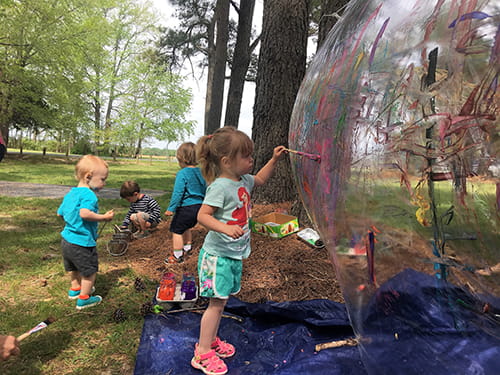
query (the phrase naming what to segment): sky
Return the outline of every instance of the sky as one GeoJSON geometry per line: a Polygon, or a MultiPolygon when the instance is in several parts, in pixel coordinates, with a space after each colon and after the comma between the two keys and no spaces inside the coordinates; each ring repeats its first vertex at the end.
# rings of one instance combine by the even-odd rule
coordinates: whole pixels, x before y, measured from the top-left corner
{"type": "MultiPolygon", "coordinates": [[[[186,72],[185,86],[191,89],[193,95],[192,106],[191,110],[186,117],[187,120],[191,120],[197,123],[194,129],[194,134],[181,141],[191,141],[195,143],[203,135],[204,129],[205,98],[206,88],[206,74],[200,80],[196,80],[186,72]]],[[[250,136],[253,122],[253,108],[255,92],[255,83],[246,81],[243,94],[240,118],[238,128],[250,136]]],[[[176,22],[171,19],[173,12],[172,7],[168,4],[168,0],[153,0],[152,2],[154,7],[161,16],[162,23],[167,26],[172,26],[172,22],[176,22]]],[[[263,4],[263,0],[256,0],[254,16],[254,27],[260,31],[263,4]]],[[[166,142],[154,142],[150,145],[154,147],[167,148],[166,142]]],[[[168,144],[168,149],[175,149],[181,142],[168,144]]],[[[228,80],[226,80],[224,102],[226,101],[227,93],[229,86],[228,80]]],[[[223,117],[225,113],[225,106],[222,111],[223,117]]]]}

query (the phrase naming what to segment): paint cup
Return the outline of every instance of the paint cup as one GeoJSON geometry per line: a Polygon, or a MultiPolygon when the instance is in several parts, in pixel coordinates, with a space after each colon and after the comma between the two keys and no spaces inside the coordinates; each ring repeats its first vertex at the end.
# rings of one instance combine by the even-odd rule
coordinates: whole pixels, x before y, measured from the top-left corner
{"type": "Polygon", "coordinates": [[[163,274],[160,284],[158,294],[158,298],[164,301],[171,300],[173,300],[175,295],[176,282],[174,273],[168,272],[163,274]]]}
{"type": "Polygon", "coordinates": [[[174,299],[175,293],[175,289],[176,283],[175,285],[175,280],[168,280],[164,282],[166,283],[161,284],[159,290],[158,297],[163,301],[170,301],[174,299]]]}
{"type": "Polygon", "coordinates": [[[181,299],[184,300],[192,300],[196,298],[196,285],[194,276],[190,274],[186,273],[183,276],[183,280],[181,286],[181,299]]]}

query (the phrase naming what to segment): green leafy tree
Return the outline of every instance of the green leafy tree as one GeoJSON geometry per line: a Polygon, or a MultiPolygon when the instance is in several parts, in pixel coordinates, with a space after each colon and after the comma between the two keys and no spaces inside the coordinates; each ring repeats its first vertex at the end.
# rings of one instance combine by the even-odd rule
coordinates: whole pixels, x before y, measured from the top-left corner
{"type": "Polygon", "coordinates": [[[127,0],[118,2],[117,6],[106,10],[106,17],[109,28],[106,32],[106,44],[102,46],[101,52],[104,56],[93,59],[95,63],[93,73],[90,79],[94,84],[93,98],[94,108],[95,141],[96,151],[103,142],[103,150],[109,151],[111,144],[111,136],[113,132],[113,121],[118,117],[121,110],[122,98],[126,96],[129,90],[130,82],[136,74],[132,68],[135,59],[145,50],[152,41],[150,40],[157,30],[155,24],[157,20],[152,13],[150,3],[141,1],[127,0]]]}
{"type": "Polygon", "coordinates": [[[123,104],[120,116],[117,120],[118,126],[113,133],[114,141],[122,146],[134,144],[134,155],[138,156],[141,152],[144,142],[153,139],[170,142],[177,141],[193,133],[194,123],[185,119],[185,115],[189,112],[192,95],[188,89],[182,88],[182,81],[181,77],[168,72],[161,66],[155,63],[152,53],[145,53],[135,61],[130,68],[136,73],[129,78],[127,94],[123,96],[123,104]]]}
{"type": "MultiPolygon", "coordinates": [[[[86,144],[93,145],[93,151],[108,151],[113,146],[112,141],[120,129],[116,123],[126,118],[123,114],[131,97],[136,97],[136,82],[140,81],[143,70],[135,71],[137,63],[158,39],[156,20],[149,2],[137,0],[68,0],[63,2],[54,0],[2,0],[0,4],[0,91],[0,130],[8,142],[9,129],[15,130],[18,138],[25,134],[32,134],[34,142],[40,133],[58,140],[59,150],[69,153],[76,143],[79,149],[87,149],[86,144]]],[[[165,124],[152,132],[146,120],[142,139],[159,139],[172,138],[190,131],[192,124],[179,120],[189,108],[190,97],[180,90],[178,96],[159,95],[164,99],[172,100],[173,104],[162,102],[162,107],[171,112],[169,116],[154,113],[140,112],[141,117],[152,116],[148,121],[157,125],[165,124]]],[[[168,89],[171,93],[176,85],[182,85],[179,79],[170,79],[168,89]]],[[[157,63],[150,59],[149,64],[157,63]]],[[[163,77],[160,82],[165,85],[163,77]]]]}
{"type": "Polygon", "coordinates": [[[3,26],[0,30],[0,125],[2,132],[7,138],[11,128],[23,130],[61,129],[76,125],[75,115],[85,112],[85,103],[82,99],[85,88],[80,62],[87,43],[87,36],[94,32],[95,11],[98,1],[69,0],[64,2],[53,0],[32,0],[18,1],[6,0],[1,3],[0,14],[0,22],[3,26]]]}

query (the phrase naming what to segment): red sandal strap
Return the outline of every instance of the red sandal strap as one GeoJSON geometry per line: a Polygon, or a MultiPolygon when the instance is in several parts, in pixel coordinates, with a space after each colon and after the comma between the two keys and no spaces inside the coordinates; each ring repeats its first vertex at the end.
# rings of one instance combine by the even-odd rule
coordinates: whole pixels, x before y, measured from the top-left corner
{"type": "Polygon", "coordinates": [[[216,354],[215,350],[210,350],[209,352],[202,354],[200,354],[196,353],[196,355],[199,359],[201,361],[209,360],[214,358],[218,358],[216,355],[216,354]]]}

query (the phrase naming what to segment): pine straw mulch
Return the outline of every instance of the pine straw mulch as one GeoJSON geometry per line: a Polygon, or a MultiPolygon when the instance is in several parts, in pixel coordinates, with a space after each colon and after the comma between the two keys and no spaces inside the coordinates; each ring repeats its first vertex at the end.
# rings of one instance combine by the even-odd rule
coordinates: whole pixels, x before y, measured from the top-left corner
{"type": "MultiPolygon", "coordinates": [[[[252,303],[262,303],[266,301],[284,302],[317,299],[329,299],[343,303],[343,299],[333,266],[326,248],[320,249],[314,249],[299,239],[295,233],[280,239],[274,239],[258,234],[252,234],[251,244],[252,250],[250,257],[243,262],[242,288],[237,297],[241,300],[252,303]]],[[[172,248],[171,234],[169,230],[169,221],[163,221],[158,228],[150,237],[132,241],[129,245],[127,253],[123,256],[114,258],[112,263],[122,263],[128,265],[138,274],[153,280],[159,280],[165,271],[173,272],[180,281],[182,274],[187,272],[196,275],[198,255],[207,231],[200,224],[193,228],[193,249],[191,253],[183,263],[170,265],[164,264],[164,259],[171,254],[172,248]]],[[[267,205],[253,205],[252,214],[256,217],[275,211],[286,211],[290,209],[290,204],[271,204],[267,205]]]]}

